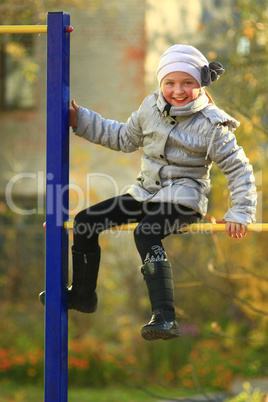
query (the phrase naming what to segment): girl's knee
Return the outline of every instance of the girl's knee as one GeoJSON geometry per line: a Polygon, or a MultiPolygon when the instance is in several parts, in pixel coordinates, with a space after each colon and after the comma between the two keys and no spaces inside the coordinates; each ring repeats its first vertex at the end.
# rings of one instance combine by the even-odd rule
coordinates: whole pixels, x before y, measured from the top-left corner
{"type": "Polygon", "coordinates": [[[74,220],[74,224],[76,224],[84,222],[83,215],[84,217],[84,211],[80,211],[75,217],[74,220]]]}
{"type": "Polygon", "coordinates": [[[157,236],[158,237],[154,230],[154,228],[148,223],[139,223],[136,227],[133,234],[134,234],[134,237],[136,244],[143,244],[148,241],[148,238],[153,238],[157,236]]]}
{"type": "Polygon", "coordinates": [[[90,214],[88,214],[87,210],[82,210],[75,216],[74,221],[74,227],[73,227],[75,235],[76,234],[85,234],[88,230],[92,223],[90,218],[90,214]]]}
{"type": "Polygon", "coordinates": [[[152,222],[140,222],[136,227],[134,231],[134,238],[137,239],[143,239],[149,237],[147,236],[153,237],[157,237],[162,238],[162,228],[160,224],[156,222],[150,223],[152,222]]]}
{"type": "Polygon", "coordinates": [[[140,224],[138,224],[134,230],[134,233],[133,231],[134,238],[136,245],[142,244],[143,240],[143,234],[142,225],[140,224]]]}

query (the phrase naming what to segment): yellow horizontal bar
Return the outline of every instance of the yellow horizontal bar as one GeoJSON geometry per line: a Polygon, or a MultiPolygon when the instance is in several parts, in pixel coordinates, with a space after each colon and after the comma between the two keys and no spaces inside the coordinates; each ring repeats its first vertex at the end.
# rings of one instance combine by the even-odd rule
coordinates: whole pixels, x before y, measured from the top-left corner
{"type": "MultiPolygon", "coordinates": [[[[209,223],[199,223],[197,224],[193,224],[184,227],[180,229],[180,231],[189,232],[202,232],[200,233],[225,232],[225,223],[215,223],[217,224],[209,223]]],[[[247,230],[250,232],[257,232],[268,231],[268,223],[256,223],[247,225],[247,230]]],[[[130,231],[134,230],[138,223],[131,223],[119,226],[108,229],[109,230],[119,230],[130,231]]],[[[64,229],[69,230],[73,230],[73,221],[68,221],[64,223],[64,229]]]]}
{"type": "Polygon", "coordinates": [[[0,34],[3,33],[47,33],[47,25],[4,25],[0,26],[0,34]]]}

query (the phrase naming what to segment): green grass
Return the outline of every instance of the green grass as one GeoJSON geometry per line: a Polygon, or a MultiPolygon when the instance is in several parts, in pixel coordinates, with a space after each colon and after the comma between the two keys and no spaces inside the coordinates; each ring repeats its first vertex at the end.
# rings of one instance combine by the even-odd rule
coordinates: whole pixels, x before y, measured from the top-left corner
{"type": "MultiPolygon", "coordinates": [[[[69,388],[68,395],[68,402],[97,402],[116,402],[120,401],[125,402],[136,402],[155,401],[158,399],[149,395],[145,392],[134,388],[118,387],[109,387],[101,389],[91,388],[83,388],[79,389],[69,388]]],[[[0,383],[0,398],[1,402],[44,402],[43,388],[30,385],[25,385],[25,386],[10,382],[0,383]]]]}
{"type": "Polygon", "coordinates": [[[154,401],[158,400],[152,397],[151,397],[143,391],[129,388],[130,389],[124,388],[108,388],[106,389],[91,389],[77,390],[71,389],[69,392],[69,402],[77,402],[78,400],[82,402],[90,401],[107,402],[119,402],[117,401],[136,402],[154,401]]]}
{"type": "MultiPolygon", "coordinates": [[[[193,396],[197,394],[193,391],[182,390],[178,388],[164,387],[159,384],[149,384],[142,386],[139,388],[123,385],[122,386],[118,385],[100,388],[76,388],[69,386],[68,393],[68,402],[119,402],[158,402],[161,400],[178,400],[181,398],[185,398],[193,396]]],[[[0,383],[0,402],[44,402],[44,390],[42,386],[32,385],[23,385],[7,379],[6,379],[0,383]]]]}

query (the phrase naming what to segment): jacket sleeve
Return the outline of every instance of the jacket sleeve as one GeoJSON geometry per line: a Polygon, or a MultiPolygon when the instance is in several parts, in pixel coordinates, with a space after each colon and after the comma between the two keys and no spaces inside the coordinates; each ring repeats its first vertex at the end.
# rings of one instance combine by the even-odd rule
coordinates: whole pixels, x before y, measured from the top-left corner
{"type": "Polygon", "coordinates": [[[91,142],[95,143],[116,151],[122,151],[127,153],[136,151],[142,146],[143,142],[142,130],[139,123],[138,112],[133,113],[126,123],[120,123],[114,120],[105,119],[97,113],[93,111],[80,107],[79,106],[78,115],[78,125],[75,134],[88,140],[91,142]]]}
{"type": "Polygon", "coordinates": [[[209,155],[212,161],[214,161],[226,177],[232,201],[232,205],[223,218],[227,221],[240,223],[246,225],[255,221],[255,217],[257,201],[257,194],[255,184],[255,179],[253,173],[253,169],[249,162],[242,147],[238,146],[234,133],[229,129],[227,125],[219,125],[213,128],[216,131],[213,143],[209,155]]]}

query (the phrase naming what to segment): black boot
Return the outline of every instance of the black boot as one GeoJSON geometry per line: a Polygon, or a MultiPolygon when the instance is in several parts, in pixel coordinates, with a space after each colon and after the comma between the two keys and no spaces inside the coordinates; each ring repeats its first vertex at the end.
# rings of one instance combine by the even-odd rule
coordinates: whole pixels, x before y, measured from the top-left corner
{"type": "Polygon", "coordinates": [[[149,292],[149,296],[152,307],[152,317],[150,322],[142,327],[141,332],[141,336],[145,339],[151,341],[159,339],[167,340],[181,336],[178,323],[175,318],[174,293],[173,282],[173,274],[171,266],[168,261],[155,261],[157,262],[147,263],[142,266],[141,271],[144,276],[147,286],[149,292]]]}
{"type": "MultiPolygon", "coordinates": [[[[96,290],[100,259],[100,249],[95,252],[87,254],[75,251],[72,246],[73,264],[73,279],[72,286],[68,290],[68,309],[72,309],[86,313],[91,313],[96,312],[98,300],[96,290]]],[[[39,298],[42,304],[45,305],[45,293],[44,291],[39,294],[39,298]]]]}

